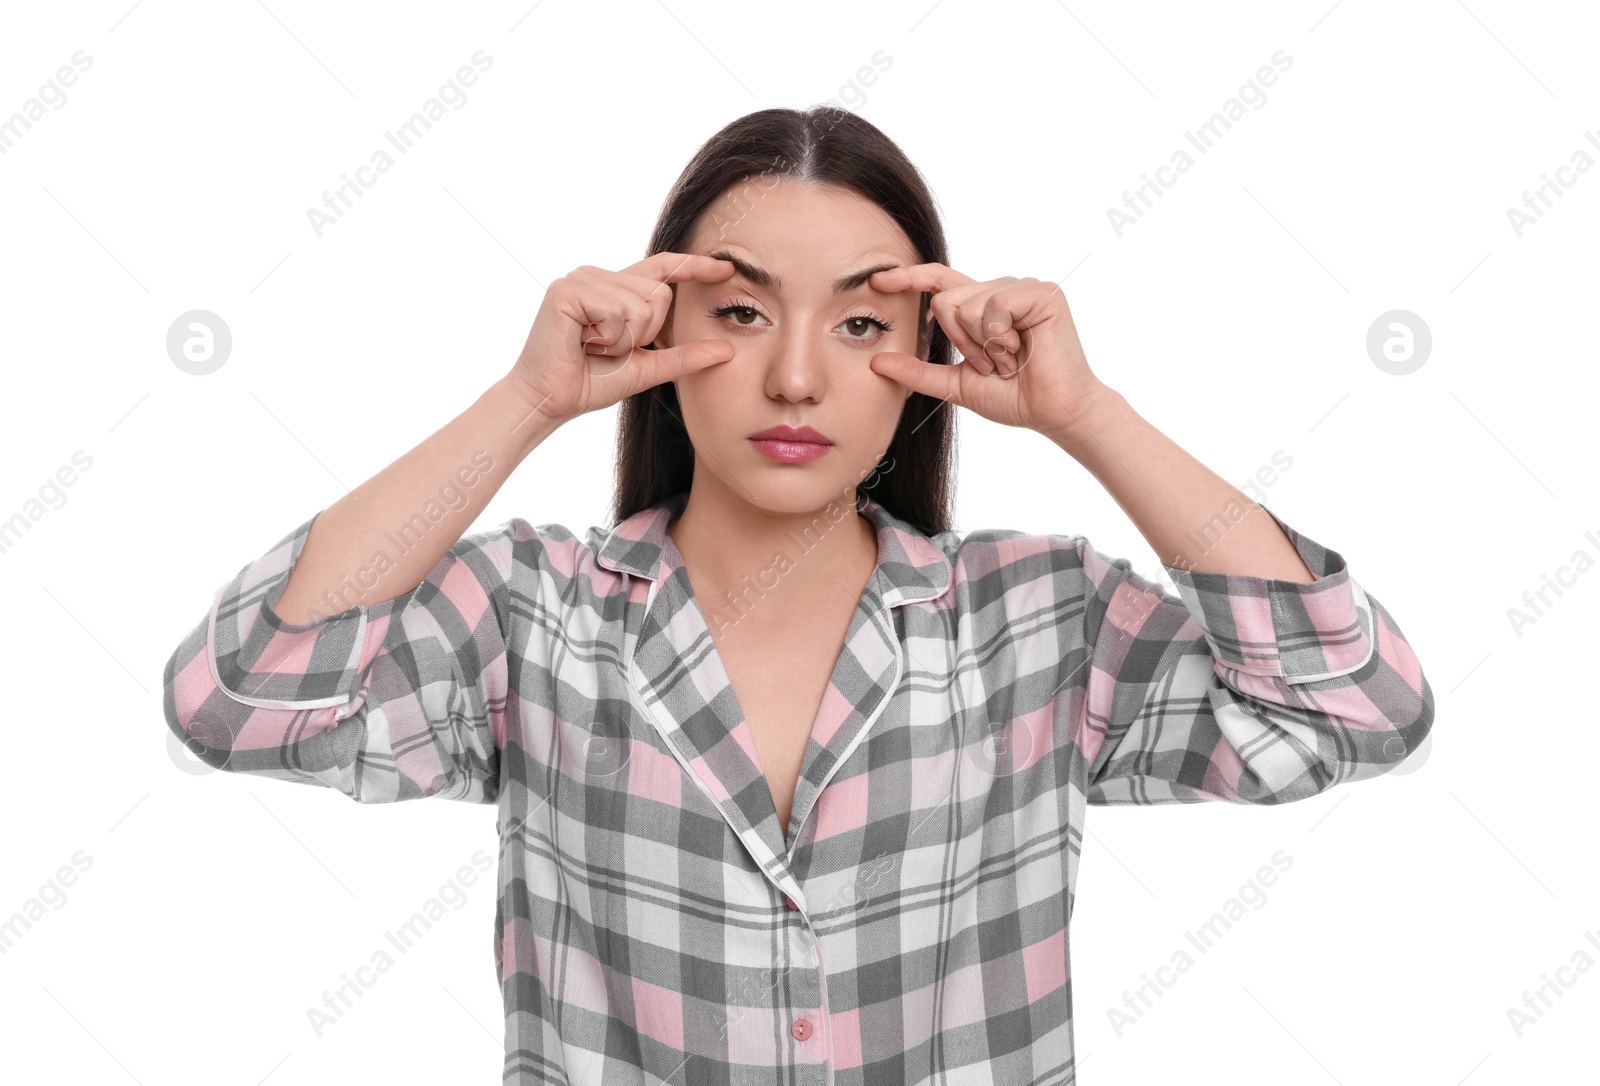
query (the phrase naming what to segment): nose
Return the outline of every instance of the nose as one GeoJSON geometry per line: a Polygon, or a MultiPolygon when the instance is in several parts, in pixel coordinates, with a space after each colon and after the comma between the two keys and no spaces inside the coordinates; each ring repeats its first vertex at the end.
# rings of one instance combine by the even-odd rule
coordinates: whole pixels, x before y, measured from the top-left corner
{"type": "Polygon", "coordinates": [[[825,333],[815,330],[811,321],[793,320],[782,334],[771,341],[768,348],[772,353],[766,360],[766,390],[769,396],[795,401],[818,399],[826,389],[829,348],[825,333]]]}

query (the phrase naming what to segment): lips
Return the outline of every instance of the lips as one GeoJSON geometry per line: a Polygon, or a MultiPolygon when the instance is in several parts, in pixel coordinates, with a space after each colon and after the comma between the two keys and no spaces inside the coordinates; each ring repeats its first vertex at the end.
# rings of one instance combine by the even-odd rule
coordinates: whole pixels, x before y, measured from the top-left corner
{"type": "Polygon", "coordinates": [[[759,441],[766,440],[779,441],[787,443],[802,443],[828,446],[833,443],[822,434],[810,426],[794,427],[783,425],[770,428],[751,435],[749,439],[759,441]]]}

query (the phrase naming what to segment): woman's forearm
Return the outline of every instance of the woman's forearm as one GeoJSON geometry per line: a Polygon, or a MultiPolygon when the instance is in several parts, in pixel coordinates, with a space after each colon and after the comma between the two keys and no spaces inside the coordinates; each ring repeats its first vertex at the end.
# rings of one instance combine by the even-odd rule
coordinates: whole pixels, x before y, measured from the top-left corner
{"type": "Polygon", "coordinates": [[[1075,422],[1045,434],[1095,476],[1127,514],[1165,564],[1186,571],[1250,575],[1305,583],[1315,579],[1278,525],[1254,501],[1198,461],[1141,416],[1115,391],[1101,384],[1073,408],[1075,422]]]}
{"type": "Polygon", "coordinates": [[[527,391],[513,379],[503,378],[447,424],[316,516],[291,575],[273,610],[289,624],[310,624],[354,606],[374,606],[414,589],[460,538],[523,459],[559,426],[560,421],[534,410],[527,391]]]}

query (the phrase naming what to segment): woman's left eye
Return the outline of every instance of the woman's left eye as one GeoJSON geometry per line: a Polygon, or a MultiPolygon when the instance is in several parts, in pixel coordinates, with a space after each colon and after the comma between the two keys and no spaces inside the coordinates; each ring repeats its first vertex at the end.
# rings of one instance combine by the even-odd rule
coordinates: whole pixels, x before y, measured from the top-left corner
{"type": "MultiPolygon", "coordinates": [[[[864,315],[846,319],[845,326],[865,324],[874,326],[881,332],[886,333],[892,330],[892,325],[874,316],[864,315]]],[[[862,339],[869,338],[865,333],[861,335],[854,335],[849,337],[862,339]]]]}

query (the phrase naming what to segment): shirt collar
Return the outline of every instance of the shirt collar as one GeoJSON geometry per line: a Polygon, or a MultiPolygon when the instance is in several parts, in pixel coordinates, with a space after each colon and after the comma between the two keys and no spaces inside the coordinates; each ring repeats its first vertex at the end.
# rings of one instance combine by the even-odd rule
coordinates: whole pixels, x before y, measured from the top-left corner
{"type": "MultiPolygon", "coordinates": [[[[941,597],[952,583],[952,562],[931,538],[869,497],[861,511],[875,525],[879,552],[874,577],[880,581],[883,601],[889,606],[941,597]]],[[[682,558],[666,529],[668,522],[682,511],[688,500],[688,491],[668,496],[626,518],[605,533],[597,552],[597,563],[608,569],[658,582],[683,566],[682,558]]],[[[804,541],[797,538],[788,553],[792,562],[807,548],[804,541]]]]}

